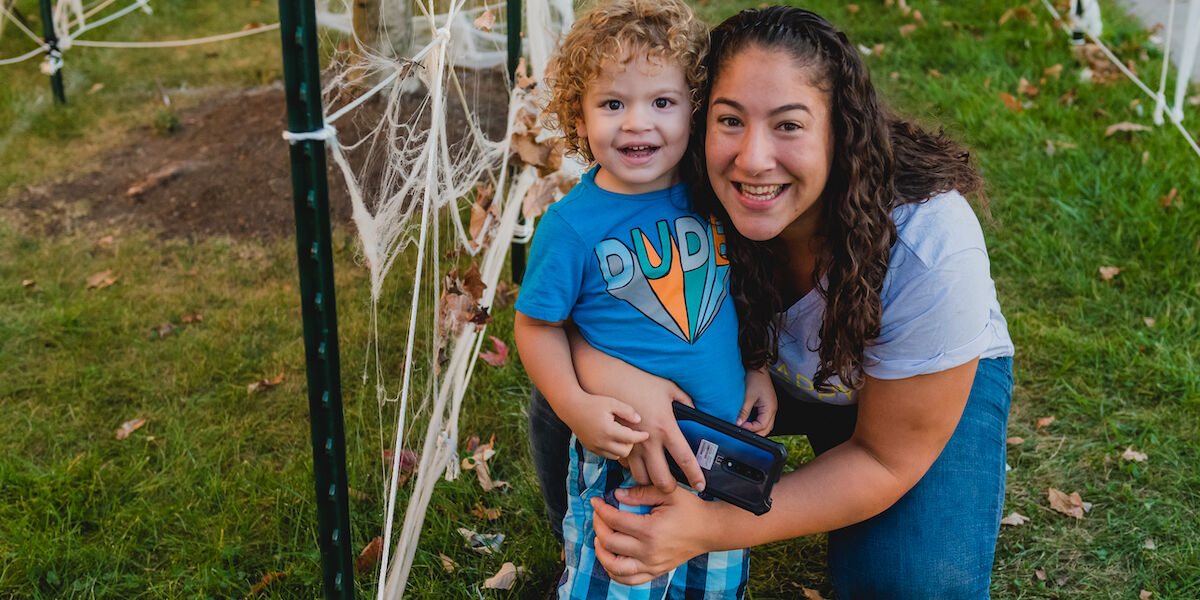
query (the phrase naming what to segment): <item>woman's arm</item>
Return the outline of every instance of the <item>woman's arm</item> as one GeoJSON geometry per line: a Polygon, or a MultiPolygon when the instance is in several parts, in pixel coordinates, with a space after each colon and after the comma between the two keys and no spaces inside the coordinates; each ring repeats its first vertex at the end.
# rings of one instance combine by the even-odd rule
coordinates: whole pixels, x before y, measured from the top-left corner
{"type": "Polygon", "coordinates": [[[627,504],[659,504],[647,516],[623,512],[602,502],[594,502],[597,557],[616,581],[627,584],[644,583],[701,553],[739,548],[831,530],[860,522],[886,510],[918,482],[943,450],[962,414],[973,382],[978,358],[942,372],[897,380],[867,379],[858,393],[859,409],[856,428],[852,438],[784,477],[774,488],[772,510],[760,517],[722,502],[706,502],[679,490],[669,495],[647,487],[618,492],[618,499],[627,504]]]}
{"type": "Polygon", "coordinates": [[[616,398],[632,407],[642,419],[632,427],[649,434],[649,438],[633,447],[625,461],[636,480],[643,485],[653,484],[662,491],[669,492],[675,489],[675,480],[668,468],[664,451],[669,452],[688,480],[693,489],[702,490],[704,485],[703,472],[676,422],[671,404],[674,400],[692,407],[692,401],[679,387],[669,380],[650,374],[594,348],[574,329],[568,329],[572,360],[579,383],[587,392],[616,398]]]}

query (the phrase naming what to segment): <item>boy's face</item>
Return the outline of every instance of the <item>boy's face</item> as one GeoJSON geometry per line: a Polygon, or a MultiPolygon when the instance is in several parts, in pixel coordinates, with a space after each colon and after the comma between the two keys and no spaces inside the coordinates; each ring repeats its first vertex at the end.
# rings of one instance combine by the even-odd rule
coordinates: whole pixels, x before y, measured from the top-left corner
{"type": "Polygon", "coordinates": [[[582,119],[576,123],[578,135],[585,139],[600,168],[594,181],[603,189],[624,194],[638,194],[664,189],[678,183],[678,165],[686,149],[690,131],[691,109],[688,86],[682,68],[677,65],[651,61],[642,53],[626,64],[605,63],[600,75],[587,85],[582,101],[582,119]]]}

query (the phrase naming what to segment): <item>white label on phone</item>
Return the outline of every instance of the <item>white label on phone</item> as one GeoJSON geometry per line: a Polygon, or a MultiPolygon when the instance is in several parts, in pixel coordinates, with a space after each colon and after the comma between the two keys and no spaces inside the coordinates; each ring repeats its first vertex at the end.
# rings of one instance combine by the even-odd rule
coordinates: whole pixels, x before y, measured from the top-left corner
{"type": "Polygon", "coordinates": [[[718,445],[707,440],[701,439],[698,446],[696,454],[697,459],[701,467],[706,470],[711,470],[714,461],[718,450],[718,445]]]}

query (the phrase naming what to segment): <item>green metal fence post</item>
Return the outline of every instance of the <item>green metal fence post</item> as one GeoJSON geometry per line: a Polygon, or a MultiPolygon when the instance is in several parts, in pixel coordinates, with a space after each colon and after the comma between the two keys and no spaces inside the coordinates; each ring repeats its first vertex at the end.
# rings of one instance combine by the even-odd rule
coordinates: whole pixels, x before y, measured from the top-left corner
{"type": "Polygon", "coordinates": [[[58,45],[58,41],[53,20],[53,13],[50,0],[40,0],[40,11],[43,28],[44,41],[47,46],[47,58],[53,68],[50,78],[52,90],[56,100],[61,104],[66,102],[61,72],[62,55],[58,45]]]}
{"type": "MultiPolygon", "coordinates": [[[[320,546],[324,583],[324,597],[328,600],[352,600],[354,596],[352,543],[350,525],[337,327],[324,140],[295,140],[290,148],[306,364],[320,546]]],[[[321,131],[324,127],[321,97],[316,19],[313,0],[279,0],[279,6],[289,131],[297,133],[321,131]]]]}
{"type": "MultiPolygon", "coordinates": [[[[510,82],[516,86],[516,70],[522,51],[522,5],[521,0],[509,0],[507,4],[507,65],[510,82]]],[[[512,275],[514,283],[521,283],[525,272],[526,258],[524,245],[515,241],[511,246],[511,259],[512,275]]],[[[520,223],[524,223],[523,216],[520,223]]]]}

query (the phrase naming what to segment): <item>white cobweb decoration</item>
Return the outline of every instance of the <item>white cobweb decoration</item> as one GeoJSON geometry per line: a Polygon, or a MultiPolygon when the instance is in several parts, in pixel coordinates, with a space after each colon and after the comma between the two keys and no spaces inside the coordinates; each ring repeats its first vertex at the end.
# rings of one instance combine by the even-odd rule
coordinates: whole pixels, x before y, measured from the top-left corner
{"type": "Polygon", "coordinates": [[[458,477],[458,420],[500,276],[524,204],[528,216],[563,193],[579,177],[580,165],[566,161],[537,122],[541,74],[559,36],[573,21],[571,0],[535,0],[525,3],[524,40],[530,68],[527,77],[524,59],[511,93],[502,73],[506,59],[505,5],[462,0],[385,3],[378,16],[379,38],[372,44],[358,40],[354,19],[341,0],[318,1],[319,22],[328,29],[348,35],[327,70],[323,92],[327,146],[346,183],[361,244],[361,260],[370,273],[371,331],[363,382],[374,383],[381,421],[395,413],[393,439],[379,441],[393,452],[390,471],[384,473],[386,499],[378,599],[402,597],[426,511],[438,476],[458,477]],[[404,322],[404,360],[399,376],[386,370],[380,355],[379,305],[390,269],[401,264],[412,271],[413,287],[404,322]],[[392,526],[400,507],[401,457],[416,429],[417,415],[425,423],[416,474],[398,531],[392,526]],[[466,273],[442,272],[444,251],[470,255],[473,265],[466,273]],[[483,126],[487,111],[503,111],[503,130],[483,126]]]}

